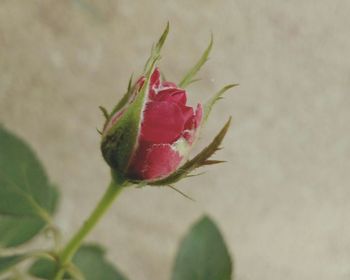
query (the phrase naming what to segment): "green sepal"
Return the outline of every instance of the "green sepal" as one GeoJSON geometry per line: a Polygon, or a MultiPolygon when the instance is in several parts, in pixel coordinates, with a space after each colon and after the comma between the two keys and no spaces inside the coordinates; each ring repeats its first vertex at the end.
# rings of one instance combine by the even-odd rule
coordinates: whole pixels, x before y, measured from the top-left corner
{"type": "Polygon", "coordinates": [[[129,105],[126,111],[114,126],[110,128],[108,132],[103,136],[101,146],[102,153],[104,158],[114,171],[115,173],[120,174],[118,177],[124,177],[126,171],[133,152],[137,144],[137,139],[139,134],[140,126],[142,119],[142,115],[147,98],[147,94],[149,86],[150,74],[149,72],[145,82],[145,83],[140,92],[133,103],[129,105]]]}
{"type": "Polygon", "coordinates": [[[230,89],[234,87],[238,86],[238,84],[230,84],[223,87],[223,88],[213,95],[213,97],[208,100],[205,104],[203,110],[204,110],[203,117],[203,122],[206,122],[212,109],[216,102],[223,98],[223,94],[230,89]]]}
{"type": "MultiPolygon", "coordinates": [[[[103,126],[103,130],[104,130],[108,123],[111,117],[118,111],[125,106],[125,105],[129,100],[134,90],[135,85],[132,86],[132,84],[133,74],[132,74],[129,80],[127,90],[126,92],[121,99],[109,114],[107,110],[103,106],[99,106],[99,108],[102,112],[105,118],[105,121],[103,126]]],[[[98,133],[102,135],[103,133],[104,132],[97,129],[98,133]]]]}
{"type": "Polygon", "coordinates": [[[110,119],[109,118],[109,115],[107,109],[102,106],[99,106],[99,108],[103,114],[106,120],[110,119]]]}
{"type": "Polygon", "coordinates": [[[130,98],[134,90],[135,85],[132,85],[133,78],[133,74],[131,74],[128,84],[127,90],[125,94],[124,94],[122,98],[117,104],[108,116],[105,125],[106,125],[110,118],[118,111],[126,105],[130,98]]]}
{"type": "Polygon", "coordinates": [[[163,46],[165,42],[169,32],[170,27],[168,21],[166,27],[155,46],[153,45],[151,49],[151,54],[147,61],[146,62],[144,68],[144,73],[147,73],[153,63],[153,60],[158,57],[159,60],[160,56],[160,53],[163,46]]]}
{"type": "Polygon", "coordinates": [[[219,160],[207,160],[203,162],[203,165],[212,165],[224,163],[227,161],[219,160]]]}
{"type": "MultiPolygon", "coordinates": [[[[152,46],[151,53],[150,57],[148,58],[146,63],[144,67],[144,73],[142,74],[146,75],[149,72],[150,68],[154,63],[155,60],[159,60],[160,58],[160,53],[169,32],[169,22],[168,22],[165,29],[162,34],[157,43],[155,46],[152,46]]],[[[123,97],[122,98],[114,108],[110,114],[108,119],[112,116],[118,111],[126,105],[135,89],[136,84],[133,84],[133,73],[130,77],[128,84],[127,90],[123,97]]]]}
{"type": "MultiPolygon", "coordinates": [[[[170,175],[162,179],[154,181],[146,181],[147,185],[159,186],[163,186],[173,184],[186,177],[188,177],[191,172],[197,168],[210,164],[214,164],[214,161],[207,161],[219,148],[229,128],[231,121],[231,116],[229,119],[216,136],[211,143],[192,159],[188,161],[184,164],[176,171],[170,175]]],[[[133,183],[141,183],[136,181],[133,183]]],[[[216,161],[215,163],[220,163],[216,161]]],[[[145,183],[145,181],[142,182],[145,183]]]]}
{"type": "Polygon", "coordinates": [[[195,79],[196,74],[197,74],[203,65],[205,64],[209,57],[213,44],[213,35],[211,35],[211,38],[208,46],[204,52],[201,57],[198,61],[186,74],[179,84],[179,87],[181,88],[185,88],[190,84],[200,79],[195,79]]]}
{"type": "MultiPolygon", "coordinates": [[[[156,62],[160,59],[160,52],[168,34],[169,30],[169,22],[154,49],[152,48],[151,54],[145,66],[145,82],[136,97],[133,103],[128,106],[125,112],[113,127],[109,129],[102,139],[101,148],[104,158],[114,172],[114,176],[124,178],[133,153],[137,145],[137,141],[140,130],[144,108],[148,98],[150,79],[155,67],[156,62]]],[[[132,78],[130,78],[127,93],[114,109],[110,116],[111,116],[125,105],[133,91],[131,86],[132,78]]]]}
{"type": "Polygon", "coordinates": [[[153,62],[146,75],[144,84],[133,103],[129,105],[125,112],[115,125],[109,130],[102,140],[101,147],[102,153],[105,159],[118,177],[124,177],[132,155],[136,147],[142,119],[144,108],[148,98],[150,79],[152,73],[159,56],[153,58],[153,62]]]}

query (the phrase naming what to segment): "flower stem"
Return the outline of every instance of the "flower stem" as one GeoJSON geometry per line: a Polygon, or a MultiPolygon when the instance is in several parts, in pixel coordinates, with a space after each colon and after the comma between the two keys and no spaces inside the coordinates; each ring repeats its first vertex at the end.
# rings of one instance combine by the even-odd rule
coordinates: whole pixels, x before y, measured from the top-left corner
{"type": "Polygon", "coordinates": [[[112,180],[107,190],[89,217],[84,223],[63,249],[59,255],[59,268],[54,279],[57,280],[61,280],[63,277],[66,269],[65,269],[68,264],[71,260],[76,252],[79,248],[81,244],[84,239],[94,227],[101,218],[109,208],[112,204],[115,199],[123,188],[123,183],[116,184],[114,180],[112,180]]]}

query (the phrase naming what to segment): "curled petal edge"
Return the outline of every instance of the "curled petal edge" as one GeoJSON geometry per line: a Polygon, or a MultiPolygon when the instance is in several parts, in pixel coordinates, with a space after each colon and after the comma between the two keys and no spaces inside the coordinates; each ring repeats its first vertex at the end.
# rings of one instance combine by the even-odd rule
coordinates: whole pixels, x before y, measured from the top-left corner
{"type": "MultiPolygon", "coordinates": [[[[140,186],[150,185],[153,186],[166,186],[170,184],[173,184],[184,178],[189,176],[191,172],[197,168],[210,164],[210,163],[214,165],[214,161],[209,161],[209,159],[216,151],[220,149],[220,146],[230,126],[231,122],[231,116],[210,144],[192,159],[183,164],[179,169],[170,175],[164,178],[158,180],[152,181],[132,181],[131,183],[137,184],[140,186]]],[[[220,162],[215,162],[216,163],[220,162]]]]}

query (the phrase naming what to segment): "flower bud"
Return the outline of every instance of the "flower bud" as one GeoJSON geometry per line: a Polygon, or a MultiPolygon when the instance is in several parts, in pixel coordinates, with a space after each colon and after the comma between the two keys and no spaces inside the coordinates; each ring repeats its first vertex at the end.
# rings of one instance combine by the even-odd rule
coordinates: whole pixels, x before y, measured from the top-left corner
{"type": "Polygon", "coordinates": [[[126,178],[133,180],[153,180],[163,178],[174,172],[188,155],[190,149],[197,135],[198,129],[202,120],[203,112],[202,107],[199,103],[195,109],[187,105],[187,94],[185,90],[177,87],[174,83],[161,80],[159,69],[155,68],[151,74],[148,85],[145,83],[146,77],[142,76],[136,83],[130,96],[128,101],[112,115],[106,124],[103,131],[102,151],[105,159],[111,167],[126,178]],[[125,122],[125,118],[133,117],[128,110],[134,110],[133,105],[141,91],[145,86],[145,100],[138,118],[132,120],[133,124],[122,131],[117,129],[121,122],[125,122]],[[132,129],[137,129],[135,142],[130,140],[125,135],[133,134],[132,129]],[[120,160],[119,155],[124,155],[127,157],[120,160]],[[131,150],[126,155],[124,150],[131,150]]]}
{"type": "Polygon", "coordinates": [[[213,141],[191,160],[187,160],[189,152],[198,136],[199,129],[208,118],[213,106],[223,95],[229,89],[237,85],[234,84],[225,86],[203,105],[199,104],[194,108],[187,105],[187,97],[186,86],[196,81],[195,76],[207,60],[213,43],[212,36],[208,46],[197,63],[187,73],[178,85],[172,82],[162,80],[159,69],[154,67],[160,56],[160,52],[169,31],[168,24],[157,44],[152,48],[151,55],[146,63],[144,73],[132,87],[131,78],[127,92],[110,114],[103,108],[101,108],[106,117],[106,121],[103,127],[101,149],[104,158],[111,168],[114,179],[138,184],[159,185],[170,185],[192,174],[189,174],[198,167],[220,163],[221,161],[209,159],[218,149],[230,125],[230,118],[213,140],[213,141]]]}

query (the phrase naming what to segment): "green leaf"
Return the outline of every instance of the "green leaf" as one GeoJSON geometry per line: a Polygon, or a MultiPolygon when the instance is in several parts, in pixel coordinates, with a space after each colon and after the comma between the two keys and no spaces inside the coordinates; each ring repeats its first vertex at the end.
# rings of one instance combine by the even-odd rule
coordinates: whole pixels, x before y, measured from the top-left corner
{"type": "Polygon", "coordinates": [[[24,260],[28,256],[24,255],[14,255],[12,256],[0,257],[0,275],[16,265],[20,262],[24,260]]]}
{"type": "Polygon", "coordinates": [[[51,215],[55,210],[58,198],[58,194],[56,190],[49,181],[43,167],[34,153],[28,145],[22,140],[0,126],[0,247],[10,247],[19,245],[31,239],[43,229],[50,221],[51,215]]]}
{"type": "Polygon", "coordinates": [[[40,279],[51,279],[54,277],[57,270],[57,266],[56,263],[51,260],[42,258],[40,259],[39,259],[30,267],[29,272],[31,275],[36,277],[40,279]]]}
{"type": "Polygon", "coordinates": [[[175,265],[173,271],[172,280],[231,280],[232,274],[232,261],[220,231],[211,219],[207,217],[204,217],[196,223],[182,241],[177,255],[175,265]]]}
{"type": "Polygon", "coordinates": [[[224,87],[215,94],[214,95],[214,96],[207,101],[204,106],[204,111],[203,118],[204,122],[207,120],[212,109],[212,108],[216,102],[223,98],[223,94],[230,89],[234,87],[238,86],[238,84],[230,84],[224,87]]]}
{"type": "Polygon", "coordinates": [[[156,181],[150,181],[146,184],[153,185],[167,185],[175,183],[187,176],[194,170],[202,166],[210,164],[219,163],[218,161],[207,161],[219,148],[229,128],[231,121],[231,117],[229,119],[220,131],[209,145],[205,148],[191,160],[188,161],[183,165],[176,171],[167,177],[156,181]]]}
{"type": "MultiPolygon", "coordinates": [[[[105,252],[100,246],[94,245],[83,245],[76,254],[73,259],[73,263],[83,276],[85,280],[126,280],[128,279],[124,276],[110,263],[105,259],[105,252]]],[[[52,279],[54,276],[57,269],[56,263],[53,262],[47,259],[38,259],[32,266],[29,271],[31,275],[41,279],[52,279]]],[[[69,279],[73,278],[68,274],[64,277],[69,279]]]]}
{"type": "Polygon", "coordinates": [[[201,68],[205,63],[208,59],[213,45],[213,35],[211,35],[211,38],[208,46],[197,63],[189,70],[179,84],[179,87],[184,88],[190,84],[198,80],[199,79],[195,79],[196,74],[198,73],[201,68]]]}
{"type": "Polygon", "coordinates": [[[109,280],[127,280],[124,276],[114,268],[112,264],[105,260],[105,251],[101,247],[94,245],[86,245],[80,249],[77,253],[73,260],[73,261],[80,270],[85,277],[86,280],[95,280],[100,279],[109,280]]]}

